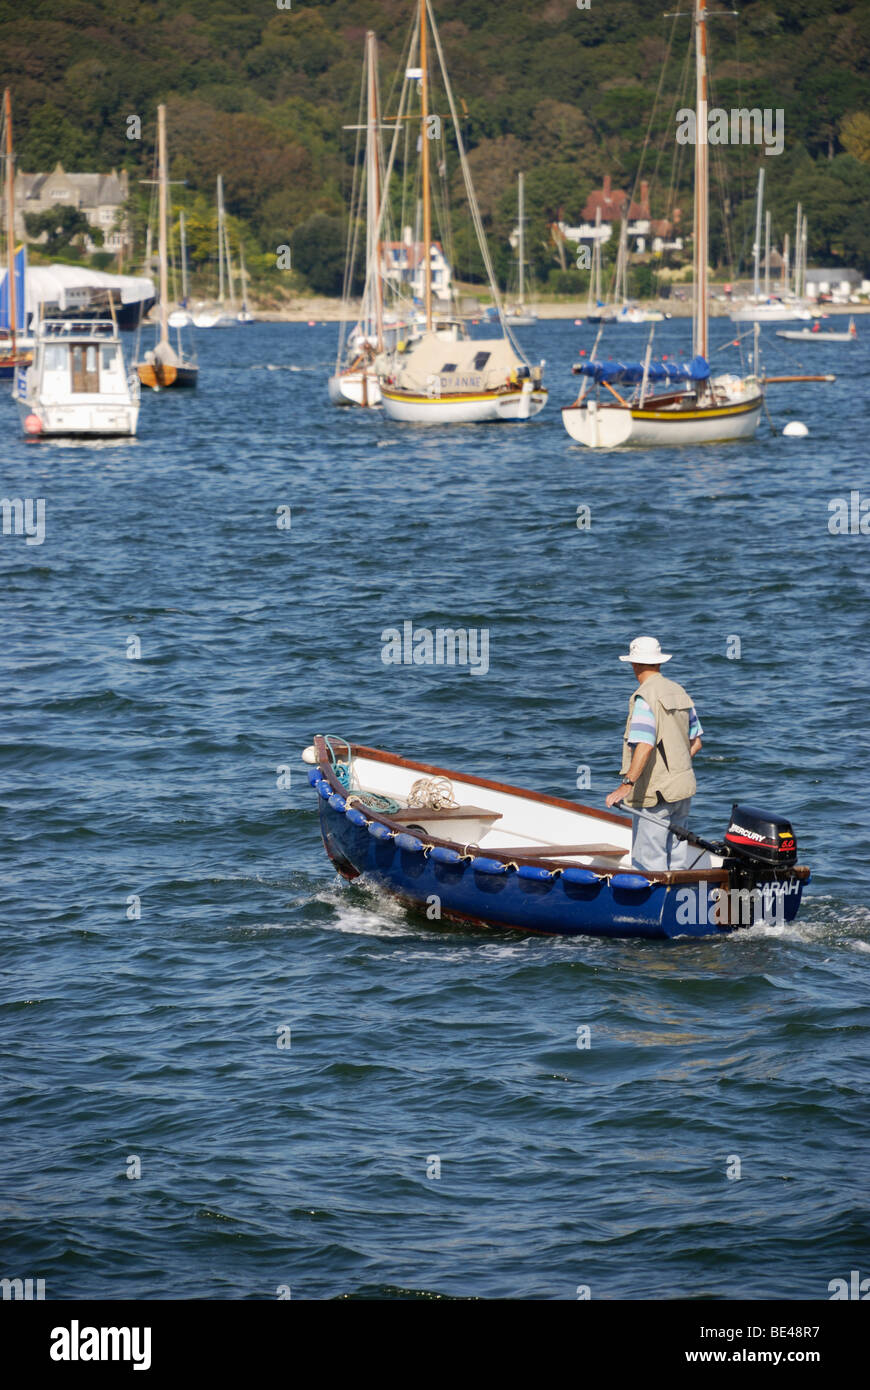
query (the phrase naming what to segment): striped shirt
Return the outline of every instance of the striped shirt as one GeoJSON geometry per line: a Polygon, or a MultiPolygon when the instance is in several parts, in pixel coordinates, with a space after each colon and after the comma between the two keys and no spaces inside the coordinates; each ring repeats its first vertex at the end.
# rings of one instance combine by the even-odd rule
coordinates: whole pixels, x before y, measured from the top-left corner
{"type": "MultiPolygon", "coordinates": [[[[639,695],[635,700],[628,739],[630,745],[641,743],[655,746],[655,718],[649,706],[639,695]]],[[[690,714],[688,734],[690,741],[701,736],[703,730],[693,705],[690,714]]]]}

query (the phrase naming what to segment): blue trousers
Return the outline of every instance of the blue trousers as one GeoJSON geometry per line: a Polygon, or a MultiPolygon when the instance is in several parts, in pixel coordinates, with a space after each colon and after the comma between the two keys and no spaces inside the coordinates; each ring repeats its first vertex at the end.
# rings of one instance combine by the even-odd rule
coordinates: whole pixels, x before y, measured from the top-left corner
{"type": "Polygon", "coordinates": [[[691,797],[675,802],[665,802],[660,798],[656,806],[643,808],[644,816],[633,817],[632,860],[634,867],[651,871],[683,870],[690,867],[690,855],[695,858],[699,852],[671,833],[673,827],[687,831],[691,797]]]}

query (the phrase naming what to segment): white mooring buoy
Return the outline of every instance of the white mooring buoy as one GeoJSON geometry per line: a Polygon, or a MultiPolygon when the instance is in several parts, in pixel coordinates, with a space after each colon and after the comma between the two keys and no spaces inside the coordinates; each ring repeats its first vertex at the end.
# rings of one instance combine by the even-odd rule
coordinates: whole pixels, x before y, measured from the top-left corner
{"type": "Polygon", "coordinates": [[[810,433],[807,427],[803,422],[797,421],[790,421],[784,428],[782,432],[784,436],[793,437],[806,437],[810,433]]]}

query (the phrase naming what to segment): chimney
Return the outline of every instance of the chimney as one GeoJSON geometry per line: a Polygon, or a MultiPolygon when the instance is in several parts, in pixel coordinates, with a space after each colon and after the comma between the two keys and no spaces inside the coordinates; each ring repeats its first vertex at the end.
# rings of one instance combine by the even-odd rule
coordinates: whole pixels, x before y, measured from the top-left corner
{"type": "Polygon", "coordinates": [[[641,217],[648,220],[650,215],[649,200],[649,186],[648,181],[644,180],[641,183],[641,190],[640,205],[641,217]]]}
{"type": "Polygon", "coordinates": [[[603,188],[603,195],[605,200],[609,200],[611,196],[611,178],[609,174],[604,175],[603,188]]]}

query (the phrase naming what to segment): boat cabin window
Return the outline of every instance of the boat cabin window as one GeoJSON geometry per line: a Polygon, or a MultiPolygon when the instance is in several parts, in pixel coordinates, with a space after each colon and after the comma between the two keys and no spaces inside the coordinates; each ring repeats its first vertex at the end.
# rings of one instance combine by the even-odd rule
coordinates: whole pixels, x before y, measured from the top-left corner
{"type": "Polygon", "coordinates": [[[105,344],[100,347],[101,359],[100,365],[102,372],[115,372],[117,368],[118,354],[118,347],[114,344],[105,344]]]}
{"type": "Polygon", "coordinates": [[[491,355],[489,351],[484,352],[482,351],[476,354],[474,360],[474,369],[477,371],[482,371],[486,365],[491,355]]]}
{"type": "Polygon", "coordinates": [[[65,372],[68,366],[68,348],[66,344],[56,343],[47,343],[44,350],[43,366],[44,374],[65,372]]]}
{"type": "Polygon", "coordinates": [[[72,387],[72,392],[95,393],[99,391],[98,344],[71,345],[72,387]]]}
{"type": "Polygon", "coordinates": [[[440,371],[444,374],[455,373],[457,369],[457,364],[453,363],[445,363],[440,371]]]}

